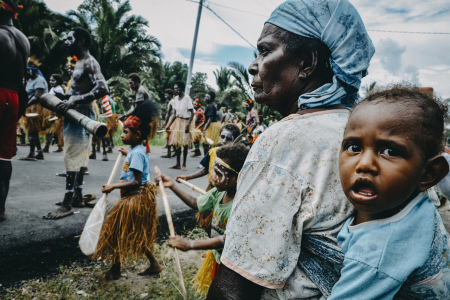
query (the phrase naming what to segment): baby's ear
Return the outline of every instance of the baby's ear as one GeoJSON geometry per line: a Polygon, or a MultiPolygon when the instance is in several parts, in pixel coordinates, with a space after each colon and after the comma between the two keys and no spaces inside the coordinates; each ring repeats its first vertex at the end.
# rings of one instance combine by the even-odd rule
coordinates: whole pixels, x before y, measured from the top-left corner
{"type": "Polygon", "coordinates": [[[424,171],[422,175],[421,180],[419,184],[420,191],[424,191],[432,187],[438,183],[448,174],[449,170],[449,165],[446,159],[442,155],[438,155],[427,160],[424,167],[424,171]]]}

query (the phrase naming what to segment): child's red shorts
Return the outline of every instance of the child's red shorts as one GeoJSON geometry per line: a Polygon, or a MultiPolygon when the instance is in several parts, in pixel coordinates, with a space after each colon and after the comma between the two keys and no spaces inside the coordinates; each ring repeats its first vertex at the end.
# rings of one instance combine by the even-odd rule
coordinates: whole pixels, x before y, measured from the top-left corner
{"type": "Polygon", "coordinates": [[[2,88],[0,88],[0,160],[11,160],[16,154],[17,149],[16,146],[16,133],[17,119],[19,107],[19,102],[18,93],[13,90],[2,88]]]}

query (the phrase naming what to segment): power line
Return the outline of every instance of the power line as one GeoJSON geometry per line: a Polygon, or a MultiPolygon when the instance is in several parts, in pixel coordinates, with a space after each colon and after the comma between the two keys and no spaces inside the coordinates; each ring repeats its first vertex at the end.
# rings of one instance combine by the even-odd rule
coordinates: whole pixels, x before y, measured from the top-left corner
{"type": "MultiPolygon", "coordinates": [[[[411,34],[419,34],[438,35],[450,35],[450,32],[422,32],[404,31],[386,30],[366,29],[367,31],[378,32],[394,33],[411,34]]],[[[231,7],[226,6],[209,1],[212,4],[240,12],[261,16],[268,18],[270,16],[255,13],[248,11],[238,9],[231,7]]],[[[240,34],[227,23],[210,8],[209,7],[204,5],[207,9],[211,11],[220,19],[234,31],[239,35],[245,40],[240,34]]],[[[191,2],[198,3],[197,1],[189,0],[185,0],[191,2]]],[[[247,40],[245,41],[250,44],[247,40]]]]}
{"type": "Polygon", "coordinates": [[[442,35],[450,35],[450,32],[418,32],[402,31],[384,30],[367,29],[367,31],[380,32],[397,33],[415,34],[425,34],[442,35]]]}
{"type": "Polygon", "coordinates": [[[211,4],[222,7],[237,11],[254,15],[259,16],[266,18],[267,18],[267,15],[260,14],[244,10],[238,9],[220,4],[211,1],[207,1],[211,4]]]}
{"type": "Polygon", "coordinates": [[[203,5],[204,7],[210,11],[215,15],[231,29],[245,41],[253,48],[256,50],[258,49],[244,37],[236,30],[221,17],[213,10],[209,7],[205,5],[203,5]]]}

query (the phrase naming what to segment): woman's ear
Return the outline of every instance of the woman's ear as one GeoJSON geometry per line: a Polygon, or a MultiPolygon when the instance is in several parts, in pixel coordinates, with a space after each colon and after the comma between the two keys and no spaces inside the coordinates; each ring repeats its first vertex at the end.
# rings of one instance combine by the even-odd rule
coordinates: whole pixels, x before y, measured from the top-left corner
{"type": "Polygon", "coordinates": [[[306,59],[301,60],[299,68],[300,72],[299,73],[299,78],[303,80],[310,78],[315,71],[317,67],[318,61],[318,53],[316,50],[312,50],[309,54],[309,57],[304,58],[306,59]]]}
{"type": "Polygon", "coordinates": [[[438,155],[427,160],[424,167],[424,171],[422,175],[421,180],[419,183],[419,187],[420,191],[424,191],[432,187],[438,183],[448,174],[449,170],[449,165],[446,159],[442,155],[438,155]]]}

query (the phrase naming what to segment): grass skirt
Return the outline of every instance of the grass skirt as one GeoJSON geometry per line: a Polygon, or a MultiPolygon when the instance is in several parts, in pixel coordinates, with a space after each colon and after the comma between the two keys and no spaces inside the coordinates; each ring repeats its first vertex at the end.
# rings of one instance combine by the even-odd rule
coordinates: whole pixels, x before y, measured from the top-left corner
{"type": "Polygon", "coordinates": [[[194,142],[201,142],[202,138],[203,134],[202,136],[202,131],[198,129],[194,129],[193,134],[193,138],[194,142]]]}
{"type": "MultiPolygon", "coordinates": [[[[205,136],[213,140],[214,142],[213,146],[214,145],[216,145],[219,143],[220,135],[221,123],[219,122],[211,122],[209,127],[208,128],[205,132],[205,136]]],[[[207,143],[205,139],[202,136],[202,143],[207,143]]]]}
{"type": "Polygon", "coordinates": [[[193,282],[192,287],[197,297],[206,297],[213,278],[212,277],[214,268],[216,261],[213,253],[210,249],[207,253],[202,265],[199,269],[195,277],[192,282],[193,282]]]}
{"type": "Polygon", "coordinates": [[[34,104],[27,108],[25,113],[35,113],[39,114],[35,117],[28,117],[24,116],[20,119],[21,125],[28,133],[34,132],[38,132],[47,130],[50,126],[49,121],[45,122],[47,117],[52,115],[51,111],[43,107],[39,104],[34,104]]]}
{"type": "Polygon", "coordinates": [[[177,147],[180,146],[190,145],[193,141],[193,135],[192,133],[195,129],[195,125],[193,121],[192,120],[189,126],[189,133],[185,133],[185,128],[189,121],[189,119],[176,118],[172,127],[172,131],[173,135],[171,144],[177,147]]]}
{"type": "Polygon", "coordinates": [[[119,118],[117,114],[113,114],[112,116],[105,119],[105,122],[107,126],[108,130],[107,134],[106,134],[105,138],[109,138],[110,134],[111,134],[112,137],[116,131],[117,133],[118,127],[118,122],[119,118]]]}
{"type": "Polygon", "coordinates": [[[135,259],[143,255],[148,251],[152,251],[157,234],[157,220],[158,222],[156,195],[159,188],[153,183],[147,182],[143,188],[142,192],[138,194],[124,197],[116,204],[108,215],[103,225],[96,250],[92,258],[97,259],[110,260],[112,264],[125,262],[130,256],[135,259]]]}

